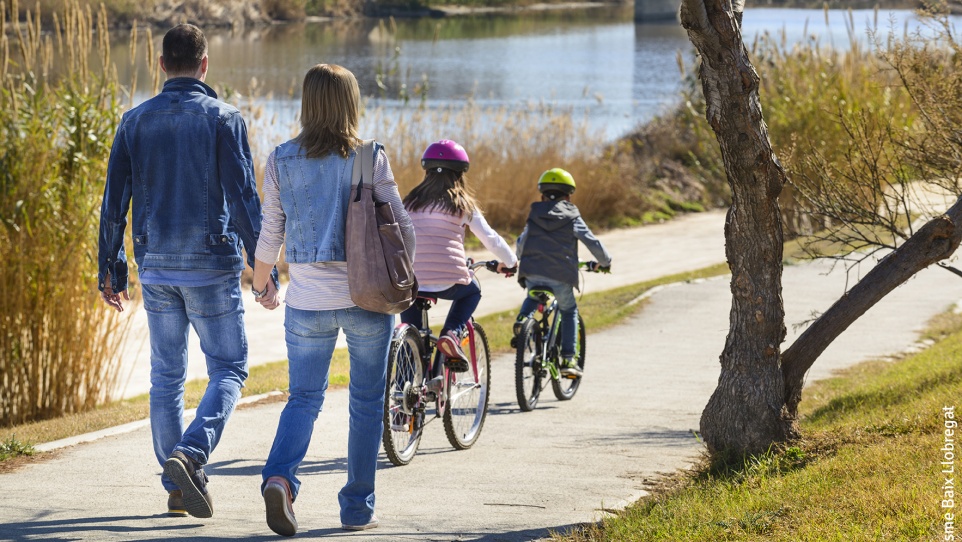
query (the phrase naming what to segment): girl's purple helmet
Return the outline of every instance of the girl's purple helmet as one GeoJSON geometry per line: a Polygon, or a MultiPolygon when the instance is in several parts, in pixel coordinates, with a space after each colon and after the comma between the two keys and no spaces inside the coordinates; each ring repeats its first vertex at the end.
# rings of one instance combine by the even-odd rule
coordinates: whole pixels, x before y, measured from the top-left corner
{"type": "Polygon", "coordinates": [[[460,172],[465,172],[468,170],[470,161],[468,155],[463,147],[455,141],[449,140],[440,140],[440,141],[430,144],[424,152],[421,161],[422,168],[426,170],[434,168],[445,168],[460,172]]]}

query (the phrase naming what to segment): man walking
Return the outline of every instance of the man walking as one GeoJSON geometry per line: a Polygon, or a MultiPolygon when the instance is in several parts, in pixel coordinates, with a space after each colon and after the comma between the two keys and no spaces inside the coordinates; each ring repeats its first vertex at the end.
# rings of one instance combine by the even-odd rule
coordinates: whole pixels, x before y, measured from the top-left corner
{"type": "MultiPolygon", "coordinates": [[[[208,69],[207,40],[199,27],[182,23],[164,34],[160,66],[168,76],[161,93],[123,114],[110,154],[101,215],[99,245],[99,288],[106,303],[120,312],[127,295],[128,271],[124,240],[128,209],[132,205],[132,239],[148,322],[151,351],[150,417],[154,451],[163,468],[162,483],[168,494],[168,514],[212,517],[213,505],[203,468],[217,444],[247,376],[247,349],[239,278],[244,265],[240,244],[246,249],[251,268],[261,225],[261,208],[256,188],[245,124],[237,109],[218,100],[215,92],[204,83],[208,69]],[[192,326],[199,337],[210,380],[193,421],[184,430],[183,417],[188,328],[192,326]]],[[[268,291],[273,293],[277,282],[269,282],[268,291]]]]}

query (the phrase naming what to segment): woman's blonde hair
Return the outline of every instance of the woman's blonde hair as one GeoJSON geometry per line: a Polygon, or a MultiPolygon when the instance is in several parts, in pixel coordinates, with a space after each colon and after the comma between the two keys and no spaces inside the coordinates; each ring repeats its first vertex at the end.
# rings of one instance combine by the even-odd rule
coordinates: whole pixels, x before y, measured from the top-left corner
{"type": "Polygon", "coordinates": [[[429,168],[425,173],[424,180],[405,197],[403,202],[406,209],[411,212],[422,210],[437,210],[458,216],[466,216],[470,218],[473,213],[479,209],[479,205],[468,188],[464,174],[447,168],[429,168]]]}
{"type": "Polygon", "coordinates": [[[318,64],[309,70],[304,78],[301,115],[302,130],[295,139],[305,151],[308,158],[317,158],[335,152],[343,157],[347,157],[351,151],[361,143],[357,133],[359,117],[360,94],[358,84],[352,72],[342,66],[331,64],[318,64]]]}

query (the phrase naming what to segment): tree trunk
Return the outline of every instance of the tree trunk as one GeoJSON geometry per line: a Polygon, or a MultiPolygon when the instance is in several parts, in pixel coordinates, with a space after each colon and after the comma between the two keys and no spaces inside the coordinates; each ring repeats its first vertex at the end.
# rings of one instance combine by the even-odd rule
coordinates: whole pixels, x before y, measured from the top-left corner
{"type": "Polygon", "coordinates": [[[772,443],[787,440],[792,427],[784,415],[785,386],[780,365],[780,345],[785,338],[784,312],[781,291],[783,235],[777,198],[785,181],[785,173],[772,151],[758,96],[759,78],[749,59],[741,34],[742,2],[727,0],[683,0],[680,14],[682,24],[701,57],[700,76],[707,105],[706,116],[719,142],[732,194],[732,203],[725,226],[726,254],[732,273],[731,288],[733,300],[730,316],[730,329],[724,350],[720,357],[721,369],[718,385],[703,413],[700,424],[702,436],[711,452],[757,453],[766,451],[772,443]]]}
{"type": "Polygon", "coordinates": [[[798,434],[795,422],[806,372],[826,347],[860,316],[898,286],[929,265],[953,255],[962,239],[962,197],[942,216],[933,219],[874,268],[803,333],[780,358],[780,346],[785,337],[784,314],[781,290],[783,236],[777,198],[787,177],[773,153],[759,103],[758,76],[750,62],[740,34],[743,0],[682,0],[680,20],[701,57],[700,75],[706,102],[706,115],[720,145],[733,200],[725,225],[726,253],[732,273],[730,329],[720,361],[721,369],[718,385],[703,413],[699,427],[710,452],[749,454],[764,452],[774,443],[783,442],[798,434]]]}

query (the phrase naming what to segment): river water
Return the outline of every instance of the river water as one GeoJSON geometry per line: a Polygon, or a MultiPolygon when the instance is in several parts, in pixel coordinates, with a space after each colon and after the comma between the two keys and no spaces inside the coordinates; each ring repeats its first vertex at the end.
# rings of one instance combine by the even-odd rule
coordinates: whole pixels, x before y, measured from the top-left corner
{"type": "MultiPolygon", "coordinates": [[[[694,51],[683,29],[676,23],[633,23],[631,11],[623,8],[576,9],[511,15],[466,16],[438,19],[327,21],[277,25],[238,32],[208,31],[211,61],[208,82],[217,88],[250,95],[251,81],[256,81],[257,100],[282,131],[295,124],[302,78],[307,69],[317,63],[339,63],[355,72],[368,107],[405,114],[422,106],[428,109],[457,108],[469,102],[482,108],[529,109],[536,103],[582,115],[586,122],[606,139],[614,139],[678,102],[682,81],[678,58],[690,64],[694,51]]],[[[890,32],[900,34],[920,27],[912,11],[751,9],[744,11],[743,34],[748,43],[765,32],[791,43],[814,39],[823,45],[846,49],[853,39],[868,45],[868,29],[875,28],[883,38],[890,32]]],[[[114,57],[124,78],[129,78],[131,69],[124,40],[115,40],[114,57]]],[[[139,82],[147,79],[145,68],[140,61],[139,82]]],[[[142,84],[138,100],[150,95],[142,84]]]]}

